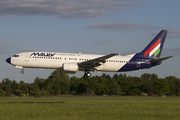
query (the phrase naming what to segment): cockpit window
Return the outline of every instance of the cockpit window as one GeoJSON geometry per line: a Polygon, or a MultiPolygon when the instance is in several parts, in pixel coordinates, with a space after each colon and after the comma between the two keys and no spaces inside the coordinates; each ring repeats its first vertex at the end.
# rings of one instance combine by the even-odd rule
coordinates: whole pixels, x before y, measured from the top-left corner
{"type": "Polygon", "coordinates": [[[19,55],[13,55],[13,57],[19,57],[19,55]]]}

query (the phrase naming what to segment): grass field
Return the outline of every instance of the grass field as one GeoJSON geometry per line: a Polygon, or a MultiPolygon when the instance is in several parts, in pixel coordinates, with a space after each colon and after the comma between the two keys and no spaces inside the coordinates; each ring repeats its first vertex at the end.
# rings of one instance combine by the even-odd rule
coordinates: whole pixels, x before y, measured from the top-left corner
{"type": "Polygon", "coordinates": [[[69,97],[63,98],[58,98],[0,98],[0,120],[180,120],[180,97],[168,97],[164,98],[158,97],[69,97]]]}

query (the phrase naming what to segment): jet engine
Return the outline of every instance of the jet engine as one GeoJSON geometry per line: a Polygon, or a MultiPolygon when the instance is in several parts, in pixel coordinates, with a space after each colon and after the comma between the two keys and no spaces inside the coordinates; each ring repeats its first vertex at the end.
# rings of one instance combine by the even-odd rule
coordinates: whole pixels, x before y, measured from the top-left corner
{"type": "Polygon", "coordinates": [[[60,69],[60,71],[61,73],[74,74],[77,72],[79,72],[79,65],[78,67],[77,63],[65,63],[62,65],[62,69],[60,69]]]}

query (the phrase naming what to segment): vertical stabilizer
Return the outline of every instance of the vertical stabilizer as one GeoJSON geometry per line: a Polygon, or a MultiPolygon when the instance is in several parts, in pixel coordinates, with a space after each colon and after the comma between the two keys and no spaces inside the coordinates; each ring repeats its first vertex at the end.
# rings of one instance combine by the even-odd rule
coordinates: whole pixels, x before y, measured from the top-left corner
{"type": "Polygon", "coordinates": [[[159,32],[159,33],[147,46],[140,54],[142,57],[156,58],[160,58],[160,57],[163,47],[167,32],[167,30],[163,30],[159,32]]]}

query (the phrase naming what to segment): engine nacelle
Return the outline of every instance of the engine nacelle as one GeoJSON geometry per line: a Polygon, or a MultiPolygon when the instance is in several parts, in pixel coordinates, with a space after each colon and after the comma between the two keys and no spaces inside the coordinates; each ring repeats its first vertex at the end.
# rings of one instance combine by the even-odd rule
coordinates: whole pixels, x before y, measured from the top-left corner
{"type": "Polygon", "coordinates": [[[74,73],[79,71],[79,65],[78,67],[77,63],[64,63],[62,67],[62,70],[65,72],[70,73],[74,73]]]}

